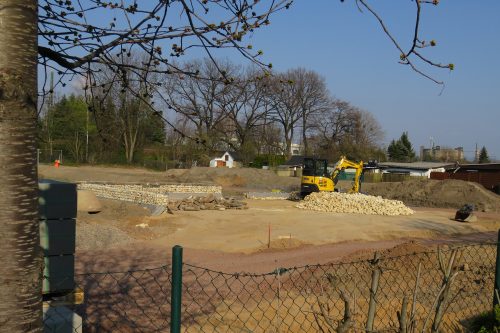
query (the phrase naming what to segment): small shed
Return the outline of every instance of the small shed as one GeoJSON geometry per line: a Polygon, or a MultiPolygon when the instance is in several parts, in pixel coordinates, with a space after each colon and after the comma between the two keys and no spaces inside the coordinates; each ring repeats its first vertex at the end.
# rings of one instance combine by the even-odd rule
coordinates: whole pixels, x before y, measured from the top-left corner
{"type": "Polygon", "coordinates": [[[300,177],[302,176],[302,172],[304,161],[304,156],[300,155],[293,155],[289,160],[282,164],[278,167],[277,173],[279,176],[300,177]]]}
{"type": "Polygon", "coordinates": [[[222,155],[221,157],[216,157],[210,161],[210,167],[222,167],[233,168],[240,167],[242,166],[241,159],[238,153],[234,152],[225,151],[222,155]]]}

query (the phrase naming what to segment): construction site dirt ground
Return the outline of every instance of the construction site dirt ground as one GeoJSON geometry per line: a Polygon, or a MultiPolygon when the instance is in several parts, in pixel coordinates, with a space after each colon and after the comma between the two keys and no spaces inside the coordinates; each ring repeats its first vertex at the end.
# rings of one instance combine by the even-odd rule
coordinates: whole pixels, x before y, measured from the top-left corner
{"type": "MultiPolygon", "coordinates": [[[[410,251],[414,250],[416,240],[419,249],[440,242],[494,241],[500,224],[500,214],[496,211],[477,212],[477,221],[472,223],[462,223],[452,220],[459,203],[455,209],[445,208],[412,207],[416,213],[410,216],[387,216],[331,213],[302,210],[295,207],[296,202],[284,200],[247,200],[249,209],[240,210],[179,212],[152,216],[147,208],[136,204],[102,199],[103,209],[98,215],[79,212],[77,226],[77,272],[137,269],[162,265],[169,261],[171,247],[178,244],[185,247],[185,261],[231,272],[243,271],[252,272],[264,272],[279,267],[324,263],[352,256],[356,253],[390,248],[397,245],[410,251]],[[268,249],[269,227],[271,232],[271,243],[268,249]]],[[[156,173],[139,169],[90,167],[56,168],[42,165],[40,172],[42,177],[69,181],[154,182],[180,181],[162,173],[156,173]]],[[[233,191],[244,190],[248,188],[266,190],[276,182],[285,187],[293,186],[297,179],[280,180],[269,175],[269,179],[251,182],[250,178],[255,177],[254,170],[224,170],[223,178],[220,174],[211,174],[212,170],[193,170],[199,175],[192,180],[182,177],[181,182],[202,183],[204,176],[206,182],[217,183],[213,178],[224,179],[223,189],[233,191]]],[[[500,200],[496,195],[489,199],[493,208],[500,200]]],[[[188,172],[172,170],[180,174],[188,172]]]]}

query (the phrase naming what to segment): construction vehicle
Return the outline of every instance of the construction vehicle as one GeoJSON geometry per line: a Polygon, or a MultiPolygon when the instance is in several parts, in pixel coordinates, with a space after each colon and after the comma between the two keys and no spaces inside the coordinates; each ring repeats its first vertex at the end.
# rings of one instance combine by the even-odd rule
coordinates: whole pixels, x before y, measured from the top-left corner
{"type": "Polygon", "coordinates": [[[340,172],[346,169],[355,169],[355,174],[352,188],[347,192],[352,193],[358,193],[360,190],[360,180],[363,170],[363,162],[361,161],[358,163],[348,160],[344,155],[335,165],[331,174],[328,170],[328,162],[326,159],[308,158],[304,158],[304,162],[301,183],[301,197],[303,198],[310,193],[324,191],[330,192],[337,191],[336,186],[340,172]]]}

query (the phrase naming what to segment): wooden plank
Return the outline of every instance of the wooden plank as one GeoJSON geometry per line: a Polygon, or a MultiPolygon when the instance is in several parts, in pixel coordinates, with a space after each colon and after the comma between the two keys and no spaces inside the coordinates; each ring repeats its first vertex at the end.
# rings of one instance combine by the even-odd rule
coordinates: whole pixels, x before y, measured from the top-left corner
{"type": "Polygon", "coordinates": [[[67,293],[59,294],[45,295],[43,305],[45,307],[55,306],[74,305],[79,305],[84,303],[84,291],[78,287],[73,290],[67,293]]]}

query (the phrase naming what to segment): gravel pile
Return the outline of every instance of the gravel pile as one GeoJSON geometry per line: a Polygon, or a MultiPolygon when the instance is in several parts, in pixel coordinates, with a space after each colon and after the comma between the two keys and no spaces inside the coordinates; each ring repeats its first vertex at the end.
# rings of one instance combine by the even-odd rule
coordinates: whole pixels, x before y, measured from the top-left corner
{"type": "Polygon", "coordinates": [[[103,198],[153,205],[161,205],[166,206],[169,201],[168,193],[200,193],[221,194],[221,186],[188,185],[184,184],[176,185],[161,185],[115,184],[79,183],[78,188],[82,190],[90,190],[97,196],[103,198]]]}
{"type": "Polygon", "coordinates": [[[221,197],[217,197],[213,195],[201,197],[189,197],[182,200],[170,202],[167,207],[168,212],[172,214],[175,211],[188,211],[211,210],[241,209],[247,209],[247,203],[236,199],[232,197],[226,198],[221,197]]]}
{"type": "Polygon", "coordinates": [[[276,192],[249,192],[245,194],[245,197],[249,199],[268,200],[286,200],[290,197],[290,193],[276,192]]]}
{"type": "Polygon", "coordinates": [[[115,227],[77,221],[76,240],[76,248],[79,250],[88,250],[108,248],[121,244],[121,245],[129,243],[134,241],[134,238],[130,237],[127,233],[115,227]]]}
{"type": "Polygon", "coordinates": [[[152,191],[145,187],[138,185],[109,185],[97,184],[83,183],[78,185],[78,189],[89,190],[93,192],[98,197],[144,204],[161,205],[168,205],[168,195],[159,193],[152,191]]]}
{"type": "Polygon", "coordinates": [[[172,184],[168,185],[163,185],[147,187],[151,190],[160,193],[166,193],[170,192],[177,193],[211,193],[218,194],[222,193],[222,187],[217,185],[198,185],[178,184],[180,185],[172,184]]]}
{"type": "Polygon", "coordinates": [[[402,201],[384,199],[381,197],[372,196],[361,194],[352,194],[333,192],[316,192],[309,195],[295,207],[306,209],[326,212],[345,213],[352,213],[374,215],[388,215],[392,216],[403,215],[410,215],[415,212],[404,205],[402,201]]]}

